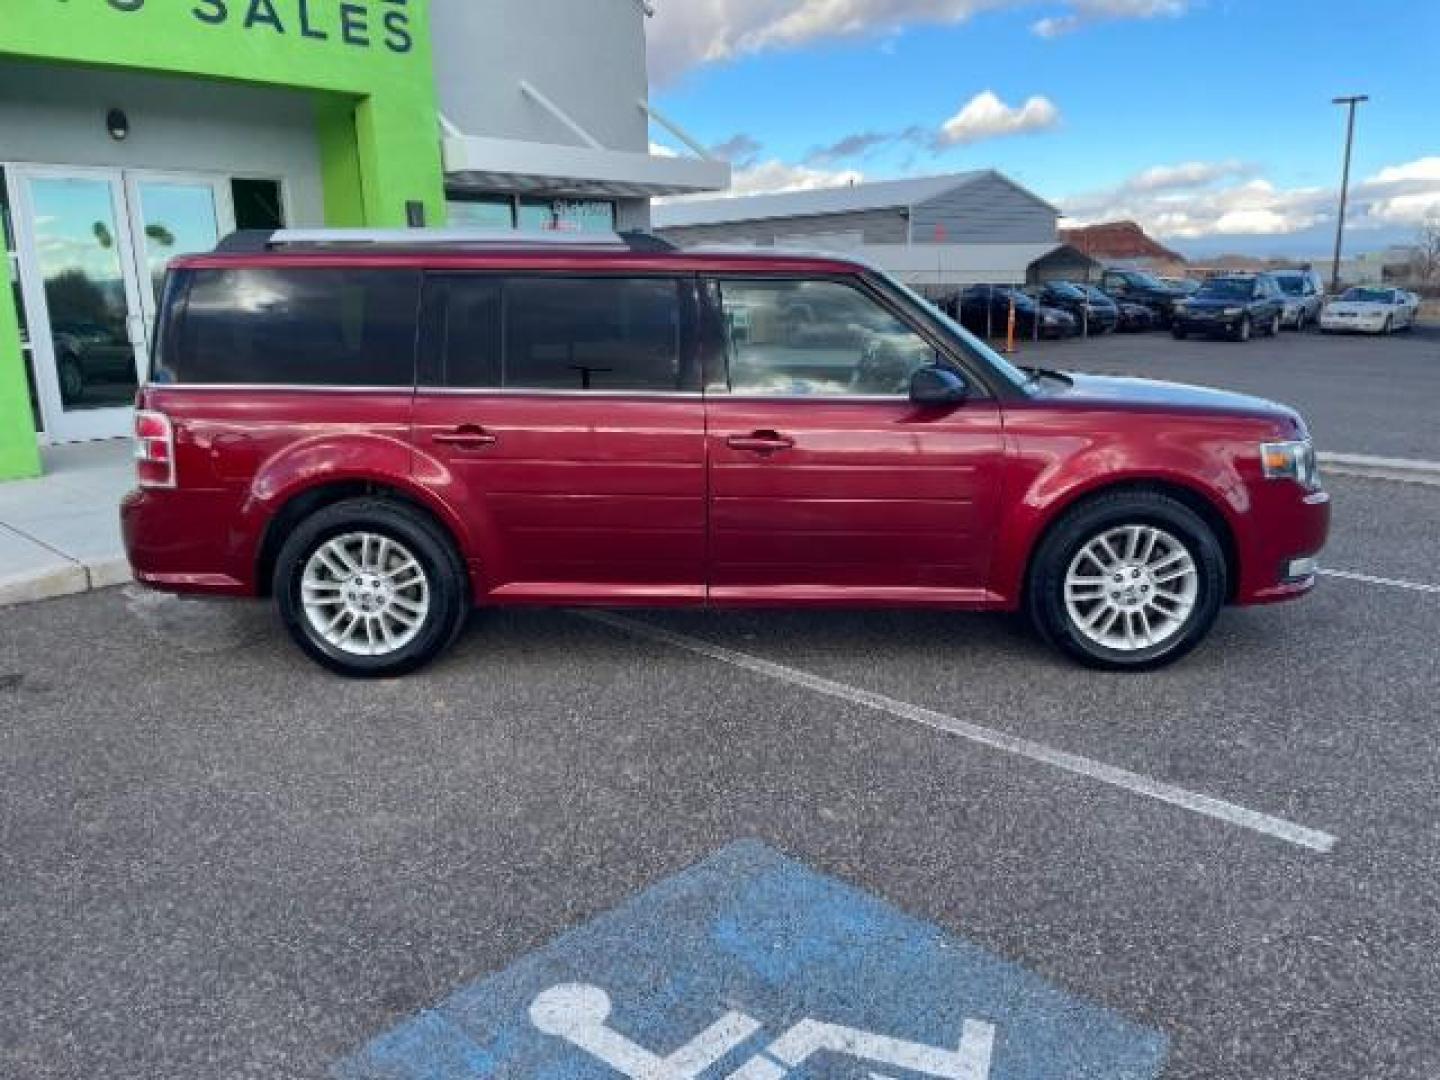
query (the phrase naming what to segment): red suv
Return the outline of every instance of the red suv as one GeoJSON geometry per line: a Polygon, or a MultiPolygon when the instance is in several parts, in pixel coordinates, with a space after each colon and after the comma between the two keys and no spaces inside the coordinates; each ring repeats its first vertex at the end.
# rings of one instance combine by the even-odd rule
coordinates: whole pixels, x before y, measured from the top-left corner
{"type": "Polygon", "coordinates": [[[1027,612],[1046,639],[1085,663],[1107,668],[1149,668],[1182,656],[1208,633],[1221,606],[1289,600],[1311,590],[1330,515],[1304,422],[1291,410],[1253,397],[1139,380],[1017,369],[882,271],[845,258],[771,252],[683,252],[651,237],[508,239],[439,232],[235,234],[213,254],[179,259],[168,276],[149,383],[138,395],[138,487],[122,504],[124,535],[137,580],[173,592],[275,597],[287,627],[307,654],[344,675],[390,675],[416,669],[455,639],[472,605],[897,606],[1027,612]]]}

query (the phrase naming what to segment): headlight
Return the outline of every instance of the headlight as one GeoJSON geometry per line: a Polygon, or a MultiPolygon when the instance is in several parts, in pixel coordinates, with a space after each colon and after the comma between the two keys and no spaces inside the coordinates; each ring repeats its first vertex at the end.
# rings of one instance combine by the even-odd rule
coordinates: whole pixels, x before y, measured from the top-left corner
{"type": "Polygon", "coordinates": [[[1243,314],[1244,309],[1240,307],[1228,307],[1224,309],[1223,314],[1228,317],[1237,316],[1243,314]]]}
{"type": "Polygon", "coordinates": [[[1042,317],[1045,325],[1055,325],[1059,320],[1053,315],[1048,314],[1042,317]]]}
{"type": "Polygon", "coordinates": [[[1316,455],[1312,442],[1307,439],[1287,442],[1266,443],[1261,445],[1261,455],[1263,471],[1266,478],[1272,480],[1291,479],[1310,490],[1318,490],[1321,483],[1316,455]]]}

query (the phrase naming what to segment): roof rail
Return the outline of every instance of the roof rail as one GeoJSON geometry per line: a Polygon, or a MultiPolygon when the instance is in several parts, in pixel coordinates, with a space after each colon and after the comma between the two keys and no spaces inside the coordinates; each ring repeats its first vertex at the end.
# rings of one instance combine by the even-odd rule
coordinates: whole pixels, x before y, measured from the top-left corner
{"type": "Polygon", "coordinates": [[[391,228],[387,229],[313,229],[239,230],[221,239],[215,249],[218,254],[256,254],[288,246],[329,247],[363,245],[387,245],[401,247],[447,246],[470,246],[610,249],[624,248],[637,253],[666,253],[678,250],[674,244],[650,233],[631,231],[625,233],[505,230],[462,228],[391,228]]]}

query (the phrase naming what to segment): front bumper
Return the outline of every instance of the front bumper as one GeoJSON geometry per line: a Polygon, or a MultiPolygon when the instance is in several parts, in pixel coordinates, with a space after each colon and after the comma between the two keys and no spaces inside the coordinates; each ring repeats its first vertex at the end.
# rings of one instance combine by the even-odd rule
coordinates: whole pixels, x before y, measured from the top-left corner
{"type": "Polygon", "coordinates": [[[1297,561],[1318,557],[1327,542],[1331,520],[1331,496],[1323,490],[1311,492],[1290,481],[1262,481],[1252,488],[1252,503],[1244,539],[1240,545],[1241,577],[1235,592],[1234,602],[1240,605],[1261,605],[1297,599],[1313,590],[1317,581],[1314,572],[1297,577],[1293,574],[1297,561]]]}
{"type": "Polygon", "coordinates": [[[1384,330],[1385,321],[1384,317],[1348,318],[1322,316],[1319,324],[1322,331],[1331,332],[1380,333],[1384,330]]]}
{"type": "Polygon", "coordinates": [[[1237,333],[1245,316],[1241,314],[1236,316],[1199,316],[1189,315],[1177,316],[1172,327],[1185,333],[1219,335],[1231,335],[1237,333]]]}

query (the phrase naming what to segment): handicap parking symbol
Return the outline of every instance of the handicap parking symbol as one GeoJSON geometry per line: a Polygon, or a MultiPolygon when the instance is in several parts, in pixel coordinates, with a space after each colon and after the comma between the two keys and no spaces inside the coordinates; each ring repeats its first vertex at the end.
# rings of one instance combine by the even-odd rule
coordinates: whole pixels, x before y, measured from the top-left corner
{"type": "Polygon", "coordinates": [[[457,991],[444,1002],[378,1037],[333,1068],[335,1080],[783,1080],[1153,1080],[1163,1067],[1168,1043],[1162,1035],[1056,988],[1034,974],[754,842],[740,842],[641,894],[618,909],[562,936],[505,971],[457,991]]]}

